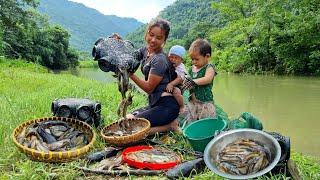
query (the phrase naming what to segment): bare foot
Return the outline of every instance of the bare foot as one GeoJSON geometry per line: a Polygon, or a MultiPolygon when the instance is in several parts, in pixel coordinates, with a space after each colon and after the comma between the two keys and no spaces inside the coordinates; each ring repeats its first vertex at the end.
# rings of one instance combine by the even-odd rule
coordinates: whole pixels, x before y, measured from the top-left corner
{"type": "Polygon", "coordinates": [[[180,129],[178,120],[176,119],[169,124],[170,126],[170,131],[176,132],[177,133],[181,133],[181,129],[180,129]]]}

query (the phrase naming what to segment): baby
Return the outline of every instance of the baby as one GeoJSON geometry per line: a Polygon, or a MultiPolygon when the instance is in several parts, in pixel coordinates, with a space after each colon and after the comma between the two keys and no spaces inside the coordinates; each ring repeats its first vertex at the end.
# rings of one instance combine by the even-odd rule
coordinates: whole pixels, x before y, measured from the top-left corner
{"type": "Polygon", "coordinates": [[[167,85],[166,89],[168,92],[172,92],[172,93],[174,97],[177,101],[180,107],[180,113],[184,112],[184,106],[183,97],[181,91],[177,86],[178,85],[182,83],[185,75],[186,74],[186,70],[184,64],[182,63],[183,61],[183,56],[184,56],[186,51],[184,47],[177,45],[175,45],[171,47],[171,48],[168,55],[169,57],[170,62],[172,63],[175,68],[175,72],[177,73],[177,78],[172,81],[167,85]]]}

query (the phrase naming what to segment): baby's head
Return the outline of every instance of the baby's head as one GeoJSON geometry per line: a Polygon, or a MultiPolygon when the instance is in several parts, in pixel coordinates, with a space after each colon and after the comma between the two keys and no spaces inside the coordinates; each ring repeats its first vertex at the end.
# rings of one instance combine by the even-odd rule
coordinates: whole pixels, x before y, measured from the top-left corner
{"type": "Polygon", "coordinates": [[[176,67],[180,65],[182,63],[183,59],[184,56],[186,51],[184,47],[179,45],[176,45],[172,46],[169,52],[168,57],[169,55],[169,60],[172,62],[174,67],[176,67]]]}
{"type": "Polygon", "coordinates": [[[211,46],[207,40],[198,38],[200,39],[196,39],[190,46],[189,51],[189,55],[192,61],[192,64],[198,68],[200,68],[207,64],[208,64],[209,60],[211,56],[211,46]]]}

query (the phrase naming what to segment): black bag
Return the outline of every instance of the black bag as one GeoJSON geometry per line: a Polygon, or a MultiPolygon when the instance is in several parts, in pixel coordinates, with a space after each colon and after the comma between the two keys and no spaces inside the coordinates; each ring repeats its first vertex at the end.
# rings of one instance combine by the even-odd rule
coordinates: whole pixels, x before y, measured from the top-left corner
{"type": "Polygon", "coordinates": [[[107,38],[99,38],[95,43],[92,50],[92,55],[94,59],[94,60],[98,61],[99,68],[103,71],[106,72],[110,72],[108,71],[115,72],[119,70],[117,69],[124,69],[128,70],[128,72],[134,73],[138,68],[140,64],[139,58],[139,52],[135,50],[133,45],[130,41],[114,38],[116,37],[111,36],[107,38]]]}
{"type": "Polygon", "coordinates": [[[101,110],[101,104],[88,99],[68,98],[64,99],[56,99],[52,102],[51,109],[52,112],[54,116],[62,117],[75,118],[85,122],[96,127],[100,126],[101,123],[102,125],[101,110]]]}

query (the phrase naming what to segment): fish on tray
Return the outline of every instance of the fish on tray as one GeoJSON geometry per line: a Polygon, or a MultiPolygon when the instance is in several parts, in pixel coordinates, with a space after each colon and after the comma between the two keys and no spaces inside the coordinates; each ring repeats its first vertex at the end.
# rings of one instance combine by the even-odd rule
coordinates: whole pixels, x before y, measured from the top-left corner
{"type": "Polygon", "coordinates": [[[175,152],[159,147],[154,147],[156,148],[148,149],[144,149],[137,151],[131,152],[127,154],[127,158],[138,162],[159,163],[174,162],[182,160],[181,159],[175,152]]]}
{"type": "Polygon", "coordinates": [[[250,174],[255,173],[262,170],[269,165],[270,159],[270,150],[262,145],[261,145],[255,141],[248,139],[239,139],[227,145],[217,156],[217,162],[218,162],[217,166],[220,171],[231,174],[236,175],[246,175],[250,174]]]}
{"type": "Polygon", "coordinates": [[[66,122],[60,121],[48,121],[44,122],[36,122],[24,128],[21,132],[17,137],[17,141],[24,146],[33,149],[46,152],[53,151],[64,151],[76,149],[80,147],[84,146],[88,144],[88,137],[82,132],[70,126],[66,122]]]}

